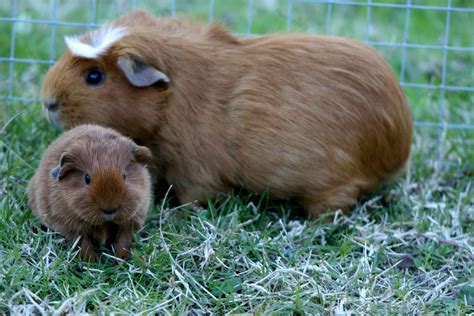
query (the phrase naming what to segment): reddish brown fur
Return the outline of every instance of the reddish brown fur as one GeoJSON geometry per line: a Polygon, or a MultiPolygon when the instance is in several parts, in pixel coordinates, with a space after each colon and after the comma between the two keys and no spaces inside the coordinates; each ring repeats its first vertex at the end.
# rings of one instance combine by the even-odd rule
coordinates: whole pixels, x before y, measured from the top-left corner
{"type": "Polygon", "coordinates": [[[95,250],[94,241],[103,246],[109,239],[114,239],[112,246],[116,256],[120,258],[128,257],[133,233],[142,228],[150,202],[150,184],[149,173],[143,163],[151,159],[151,153],[146,147],[138,146],[132,141],[113,130],[93,125],[81,125],[65,133],[52,143],[46,151],[36,173],[29,183],[29,203],[34,213],[40,217],[45,224],[71,240],[81,237],[81,255],[88,260],[97,260],[98,256],[95,250]],[[113,219],[105,217],[100,210],[118,209],[116,215],[113,219]],[[60,165],[64,161],[59,178],[54,177],[52,171],[60,165]],[[89,185],[85,184],[84,177],[86,173],[92,178],[89,185]],[[138,153],[143,158],[138,162],[134,160],[138,153]]]}
{"type": "Polygon", "coordinates": [[[42,93],[43,98],[59,103],[58,117],[66,129],[87,121],[113,127],[154,151],[153,171],[155,179],[164,179],[174,187],[182,203],[197,200],[205,203],[205,197],[241,184],[253,191],[261,192],[268,188],[273,197],[299,197],[311,216],[317,215],[329,208],[349,208],[360,194],[391,178],[403,169],[409,157],[412,129],[411,117],[405,97],[391,68],[375,50],[352,40],[335,37],[304,35],[267,36],[259,38],[236,38],[217,24],[203,25],[155,17],[139,10],[111,24],[125,26],[129,34],[112,46],[101,58],[89,59],[73,56],[69,50],[45,77],[42,93]],[[137,88],[129,83],[117,65],[117,59],[129,53],[166,74],[172,80],[168,87],[156,86],[137,88]],[[107,73],[104,86],[93,88],[84,85],[83,74],[92,67],[99,67],[107,73]]]}

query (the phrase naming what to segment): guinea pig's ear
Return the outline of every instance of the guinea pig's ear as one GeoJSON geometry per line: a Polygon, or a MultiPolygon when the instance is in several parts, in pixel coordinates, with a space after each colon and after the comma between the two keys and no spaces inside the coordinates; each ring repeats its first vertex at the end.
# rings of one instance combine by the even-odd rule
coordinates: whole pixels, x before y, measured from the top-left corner
{"type": "Polygon", "coordinates": [[[142,146],[135,145],[135,146],[132,151],[132,156],[133,161],[141,163],[145,163],[150,162],[152,158],[152,154],[149,148],[142,146]]]}
{"type": "Polygon", "coordinates": [[[58,180],[60,180],[64,178],[68,172],[74,170],[74,166],[72,158],[69,153],[63,153],[61,156],[59,164],[54,168],[51,171],[51,175],[58,180]]]}
{"type": "Polygon", "coordinates": [[[147,87],[152,85],[160,81],[167,83],[171,82],[167,75],[157,69],[151,65],[142,62],[136,57],[129,54],[126,54],[118,58],[117,63],[119,67],[122,71],[131,84],[137,87],[147,87]]]}

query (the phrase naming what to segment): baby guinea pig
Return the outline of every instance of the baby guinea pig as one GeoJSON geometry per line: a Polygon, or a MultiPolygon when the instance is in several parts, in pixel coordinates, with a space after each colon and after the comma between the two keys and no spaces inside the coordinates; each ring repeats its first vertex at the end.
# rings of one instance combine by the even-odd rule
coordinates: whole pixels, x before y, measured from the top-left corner
{"type": "Polygon", "coordinates": [[[116,257],[124,259],[129,257],[133,233],[139,230],[144,223],[150,203],[150,176],[145,164],[152,159],[150,150],[146,147],[136,145],[133,141],[113,130],[95,125],[81,125],[66,132],[52,143],[46,151],[35,174],[29,184],[29,204],[33,211],[48,227],[63,234],[67,239],[72,240],[81,237],[80,243],[81,255],[87,261],[99,261],[98,250],[105,246],[109,246],[116,257]]]}

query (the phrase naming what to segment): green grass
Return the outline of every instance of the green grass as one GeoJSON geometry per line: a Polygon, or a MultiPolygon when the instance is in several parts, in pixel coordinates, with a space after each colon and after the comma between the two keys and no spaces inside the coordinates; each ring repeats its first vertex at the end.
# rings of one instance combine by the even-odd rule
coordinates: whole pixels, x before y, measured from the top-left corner
{"type": "MultiPolygon", "coordinates": [[[[109,313],[238,313],[313,314],[317,313],[398,314],[411,313],[466,314],[474,311],[474,130],[446,130],[439,135],[436,129],[416,128],[413,144],[413,161],[409,172],[397,182],[382,188],[360,201],[351,216],[337,215],[333,222],[305,221],[301,209],[290,202],[273,202],[264,197],[241,194],[222,196],[199,213],[188,208],[173,209],[165,202],[154,206],[143,230],[136,236],[132,259],[117,265],[105,257],[102,263],[92,264],[81,261],[75,248],[57,233],[41,230],[40,223],[31,213],[27,205],[26,186],[48,144],[60,134],[42,116],[39,104],[1,101],[0,113],[0,313],[104,312],[109,313]],[[436,162],[438,156],[444,161],[441,165],[436,162]]],[[[57,27],[56,52],[50,57],[49,42],[49,27],[34,25],[20,27],[15,47],[15,57],[38,59],[57,58],[63,49],[62,34],[81,32],[77,28],[57,27]]],[[[440,84],[442,57],[436,50],[407,50],[406,82],[440,84]]],[[[445,19],[439,12],[412,10],[409,38],[413,43],[442,44],[445,19]]],[[[329,32],[365,40],[366,7],[334,6],[329,32]]],[[[368,37],[374,41],[402,41],[405,10],[373,9],[373,24],[368,37]]],[[[266,7],[256,0],[251,31],[258,34],[286,30],[287,1],[275,1],[275,7],[266,7]]],[[[327,5],[294,2],[292,31],[325,33],[327,5]]],[[[36,98],[42,77],[48,65],[14,64],[13,96],[36,98]]],[[[406,92],[416,120],[436,122],[442,96],[439,92],[407,88],[406,92]]],[[[473,93],[447,92],[445,122],[474,124],[473,93]]],[[[247,6],[240,1],[215,1],[214,18],[222,20],[240,34],[248,32],[247,6]]],[[[473,86],[472,53],[449,53],[447,79],[449,84],[473,86]]],[[[472,32],[469,28],[470,15],[454,14],[449,45],[473,46],[472,32]]],[[[64,21],[90,22],[89,7],[78,8],[69,2],[59,1],[58,17],[64,21]]],[[[118,1],[98,1],[97,21],[105,22],[127,9],[129,4],[119,5],[118,1]]],[[[46,19],[50,17],[50,7],[20,0],[19,13],[28,18],[46,19]]],[[[209,11],[208,2],[177,0],[178,10],[207,19],[209,11]]],[[[0,57],[9,57],[11,24],[0,22],[0,57]]],[[[402,48],[380,48],[400,77],[402,48]]],[[[137,3],[160,14],[169,14],[170,2],[145,0],[137,3]]],[[[9,63],[0,63],[0,94],[7,95],[9,63]]],[[[9,16],[11,8],[6,1],[0,4],[0,16],[9,16]]],[[[445,5],[447,1],[413,1],[417,4],[445,5]]],[[[453,1],[453,6],[468,6],[470,1],[453,1]]]]}

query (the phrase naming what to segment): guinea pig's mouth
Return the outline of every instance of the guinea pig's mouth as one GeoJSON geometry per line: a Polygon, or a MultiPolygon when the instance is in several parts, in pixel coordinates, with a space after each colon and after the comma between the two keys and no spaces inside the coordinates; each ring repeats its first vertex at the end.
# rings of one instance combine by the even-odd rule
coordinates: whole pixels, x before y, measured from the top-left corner
{"type": "Polygon", "coordinates": [[[48,121],[55,126],[60,129],[62,128],[61,122],[58,115],[58,111],[51,111],[46,109],[48,121]]]}

